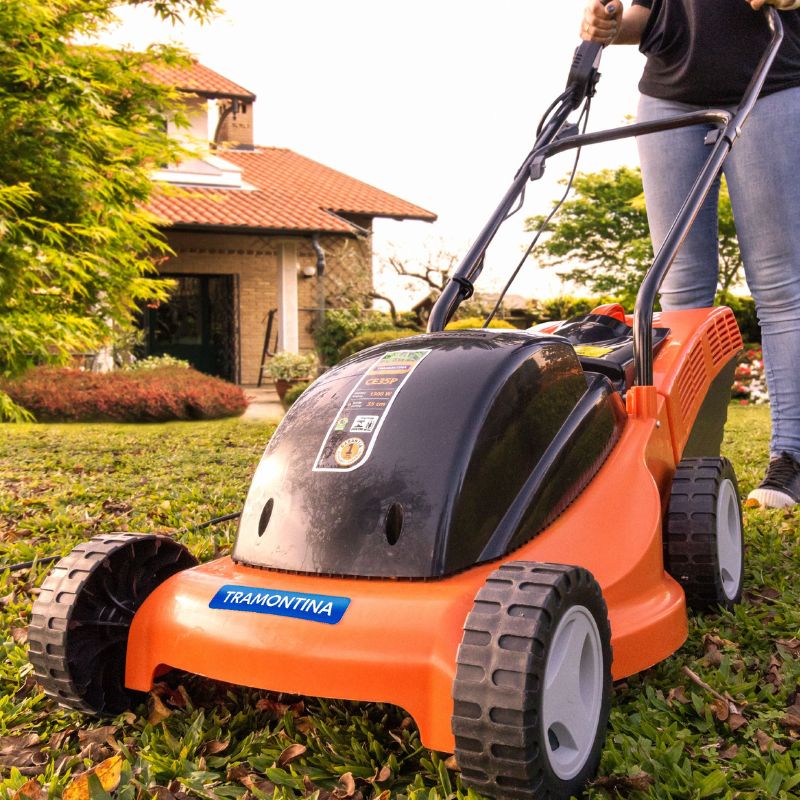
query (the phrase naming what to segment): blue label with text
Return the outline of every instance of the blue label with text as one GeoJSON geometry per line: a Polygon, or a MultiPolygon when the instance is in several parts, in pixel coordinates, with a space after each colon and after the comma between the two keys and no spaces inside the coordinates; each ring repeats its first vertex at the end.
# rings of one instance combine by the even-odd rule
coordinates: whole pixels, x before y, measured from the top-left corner
{"type": "Polygon", "coordinates": [[[217,592],[209,604],[210,608],[253,612],[283,616],[330,624],[336,624],[341,620],[350,602],[350,598],[234,585],[224,585],[217,592]]]}

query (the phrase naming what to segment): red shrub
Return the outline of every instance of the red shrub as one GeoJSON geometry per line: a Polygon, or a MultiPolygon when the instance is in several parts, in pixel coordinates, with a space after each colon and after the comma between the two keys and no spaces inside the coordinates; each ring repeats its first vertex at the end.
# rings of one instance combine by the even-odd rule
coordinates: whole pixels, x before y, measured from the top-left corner
{"type": "Polygon", "coordinates": [[[170,367],[146,370],[96,373],[64,368],[39,367],[30,370],[17,380],[3,383],[2,388],[18,404],[30,411],[40,421],[94,421],[149,422],[208,419],[240,415],[247,406],[246,396],[240,387],[190,369],[170,367]]]}

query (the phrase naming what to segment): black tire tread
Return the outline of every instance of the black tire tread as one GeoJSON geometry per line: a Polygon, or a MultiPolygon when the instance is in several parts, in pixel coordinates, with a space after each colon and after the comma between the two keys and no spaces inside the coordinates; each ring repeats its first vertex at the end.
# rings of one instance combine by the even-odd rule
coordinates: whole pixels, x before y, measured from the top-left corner
{"type": "Polygon", "coordinates": [[[593,774],[597,769],[609,711],[611,680],[610,628],[605,604],[599,587],[589,571],[578,567],[530,562],[510,562],[491,573],[475,598],[474,606],[465,623],[463,639],[458,651],[456,676],[453,689],[454,709],[452,728],[456,743],[456,758],[465,784],[488,796],[512,800],[549,800],[566,796],[556,790],[541,766],[539,746],[541,687],[546,661],[547,641],[558,618],[558,613],[576,592],[591,595],[601,611],[600,630],[608,672],[600,722],[602,729],[599,747],[582,772],[593,774]]]}
{"type": "Polygon", "coordinates": [[[679,463],[674,478],[664,526],[663,540],[665,569],[684,589],[688,608],[697,611],[706,611],[718,605],[729,608],[737,604],[742,592],[732,601],[724,594],[719,573],[716,538],[717,534],[717,497],[721,481],[731,479],[738,498],[739,490],[734,469],[730,461],[723,457],[685,458],[679,463]]]}
{"type": "Polygon", "coordinates": [[[87,703],[70,667],[68,656],[68,640],[70,622],[77,598],[89,583],[95,570],[110,556],[133,541],[161,540],[173,547],[185,548],[167,536],[121,532],[99,535],[78,545],[66,556],[58,561],[47,576],[33,605],[28,635],[29,660],[34,668],[35,677],[47,695],[63,707],[93,714],[103,711],[87,703]]]}

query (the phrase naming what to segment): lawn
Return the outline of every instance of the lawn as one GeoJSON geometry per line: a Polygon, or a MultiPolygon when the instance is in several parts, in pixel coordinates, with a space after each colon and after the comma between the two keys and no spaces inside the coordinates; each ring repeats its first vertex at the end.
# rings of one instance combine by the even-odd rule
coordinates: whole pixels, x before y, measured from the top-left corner
{"type": "MultiPolygon", "coordinates": [[[[412,721],[394,707],[281,697],[184,676],[178,687],[160,686],[148,702],[113,720],[93,720],[57,709],[38,691],[26,659],[26,631],[32,598],[48,567],[16,572],[0,571],[0,640],[5,656],[0,664],[0,797],[66,797],[109,796],[102,787],[120,784],[114,796],[129,798],[253,798],[318,796],[320,800],[463,797],[452,759],[422,749],[412,721]],[[98,778],[75,780],[76,774],[99,764],[98,778]]],[[[674,657],[616,686],[609,736],[593,798],[617,792],[632,798],[792,798],[800,796],[800,547],[800,512],[747,510],[747,601],[734,612],[692,619],[689,641],[674,657]]],[[[239,510],[271,426],[228,419],[221,422],[154,425],[0,425],[0,563],[10,564],[68,551],[74,543],[98,533],[119,530],[166,532],[175,535],[204,560],[229,551],[236,523],[193,530],[208,519],[239,510]]],[[[764,466],[769,423],[765,407],[732,407],[725,449],[736,465],[743,494],[759,480],[764,466]]]]}

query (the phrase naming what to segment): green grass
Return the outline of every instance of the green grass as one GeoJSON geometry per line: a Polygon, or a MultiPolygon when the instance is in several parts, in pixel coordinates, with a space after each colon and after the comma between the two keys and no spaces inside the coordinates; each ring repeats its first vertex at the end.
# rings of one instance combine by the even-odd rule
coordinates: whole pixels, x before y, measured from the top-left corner
{"type": "MultiPolygon", "coordinates": [[[[357,800],[403,796],[420,800],[464,795],[457,774],[440,755],[422,749],[412,722],[391,706],[306,700],[300,706],[285,698],[186,676],[182,691],[160,690],[161,705],[172,713],[160,722],[144,704],[114,720],[93,720],[57,709],[40,693],[30,673],[24,641],[31,601],[48,567],[0,575],[0,794],[11,795],[33,775],[46,786],[50,797],[59,797],[74,775],[119,751],[123,755],[119,797],[200,798],[294,798],[318,794],[319,800],[352,796],[357,800]],[[339,779],[350,772],[356,783],[339,779]]],[[[800,635],[800,575],[799,512],[746,511],[748,600],[734,612],[691,619],[690,639],[675,656],[617,686],[599,785],[590,796],[602,797],[615,788],[630,798],[787,798],[800,796],[800,718],[786,717],[800,690],[800,648],[790,642],[800,635]],[[730,725],[712,692],[689,679],[687,667],[715,692],[730,697],[745,717],[740,727],[730,725]]],[[[204,560],[229,551],[236,523],[193,532],[194,525],[240,509],[252,474],[272,428],[266,424],[231,421],[140,426],[95,425],[0,425],[0,564],[67,552],[77,541],[111,530],[159,531],[175,535],[204,560]]],[[[743,494],[760,480],[766,461],[768,414],[764,407],[732,407],[725,448],[737,467],[743,494]]],[[[107,796],[95,783],[95,796],[107,796]]]]}

